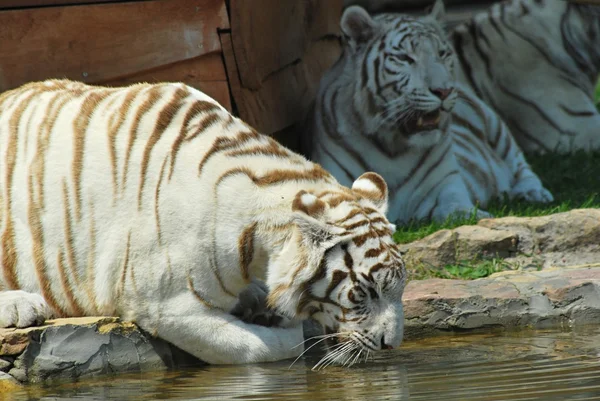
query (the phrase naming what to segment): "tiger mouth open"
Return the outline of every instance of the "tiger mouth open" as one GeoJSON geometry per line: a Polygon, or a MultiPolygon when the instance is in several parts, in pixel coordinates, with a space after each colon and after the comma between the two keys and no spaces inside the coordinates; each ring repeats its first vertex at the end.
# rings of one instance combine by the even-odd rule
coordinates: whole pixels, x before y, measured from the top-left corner
{"type": "Polygon", "coordinates": [[[438,128],[441,120],[441,109],[437,109],[435,110],[424,114],[418,115],[404,123],[404,127],[407,133],[411,134],[420,132],[433,130],[438,128]]]}

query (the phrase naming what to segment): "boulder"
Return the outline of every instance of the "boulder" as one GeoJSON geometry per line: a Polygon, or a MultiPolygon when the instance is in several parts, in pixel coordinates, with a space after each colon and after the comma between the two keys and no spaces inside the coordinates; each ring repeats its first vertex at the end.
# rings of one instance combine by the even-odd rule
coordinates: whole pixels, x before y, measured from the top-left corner
{"type": "Polygon", "coordinates": [[[403,251],[408,271],[415,270],[424,265],[430,268],[439,268],[465,261],[469,262],[478,259],[501,258],[520,266],[534,265],[541,268],[553,266],[566,266],[578,264],[596,263],[600,261],[600,209],[578,209],[567,212],[538,217],[509,217],[481,220],[475,225],[463,226],[450,230],[441,230],[423,239],[400,246],[403,251]]]}
{"type": "Polygon", "coordinates": [[[70,379],[107,373],[128,372],[158,370],[202,363],[200,361],[169,344],[145,333],[132,323],[122,322],[116,317],[81,318],[61,319],[48,322],[42,326],[23,329],[0,329],[1,358],[16,357],[8,373],[21,382],[38,382],[56,379],[70,379]]]}
{"type": "Polygon", "coordinates": [[[468,281],[440,279],[416,280],[409,282],[404,292],[405,328],[407,337],[419,337],[445,331],[459,331],[475,329],[495,328],[510,329],[526,327],[535,328],[567,327],[600,324],[600,268],[563,268],[548,268],[541,271],[512,271],[497,273],[487,278],[468,281]]]}

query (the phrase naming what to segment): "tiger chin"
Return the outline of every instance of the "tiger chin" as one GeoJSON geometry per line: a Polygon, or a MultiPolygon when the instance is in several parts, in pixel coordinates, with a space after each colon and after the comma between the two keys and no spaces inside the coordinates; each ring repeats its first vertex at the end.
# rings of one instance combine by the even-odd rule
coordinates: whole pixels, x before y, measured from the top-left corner
{"type": "Polygon", "coordinates": [[[281,360],[298,356],[304,350],[301,320],[310,317],[324,325],[337,340],[325,362],[359,360],[369,353],[399,346],[403,336],[402,297],[406,274],[401,255],[392,238],[392,227],[386,217],[388,190],[385,182],[377,173],[364,173],[348,188],[339,184],[327,171],[242,123],[209,96],[181,83],[139,84],[121,88],[93,86],[66,80],[49,80],[25,85],[0,95],[0,273],[0,327],[24,327],[42,323],[50,317],[114,315],[138,324],[142,329],[211,364],[238,364],[281,360]],[[259,304],[285,318],[249,321],[255,317],[244,313],[259,304]]]}
{"type": "Polygon", "coordinates": [[[553,198],[529,166],[504,122],[467,87],[461,86],[455,79],[455,54],[442,27],[445,10],[442,1],[437,1],[430,14],[420,17],[388,13],[371,16],[360,6],[351,6],[345,9],[340,22],[343,40],[343,51],[338,61],[325,74],[321,81],[313,112],[308,121],[310,135],[304,151],[333,174],[342,183],[348,185],[365,171],[375,171],[382,175],[390,189],[389,220],[403,224],[411,220],[445,220],[451,217],[475,215],[479,218],[491,216],[484,210],[490,200],[504,195],[536,202],[550,202],[553,198]]]}

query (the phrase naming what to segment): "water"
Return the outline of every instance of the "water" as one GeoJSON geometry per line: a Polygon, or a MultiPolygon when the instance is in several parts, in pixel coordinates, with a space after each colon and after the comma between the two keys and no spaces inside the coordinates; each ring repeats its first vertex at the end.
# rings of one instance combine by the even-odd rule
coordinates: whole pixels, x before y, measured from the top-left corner
{"type": "Polygon", "coordinates": [[[349,369],[332,368],[316,372],[310,369],[317,360],[313,357],[299,361],[289,369],[290,361],[248,366],[219,366],[198,368],[172,372],[121,375],[43,386],[28,386],[24,390],[3,395],[6,400],[143,400],[160,399],[185,400],[445,400],[491,401],[496,400],[600,400],[600,326],[572,331],[529,331],[517,333],[506,333],[448,336],[405,342],[400,349],[382,354],[373,360],[349,369]]]}

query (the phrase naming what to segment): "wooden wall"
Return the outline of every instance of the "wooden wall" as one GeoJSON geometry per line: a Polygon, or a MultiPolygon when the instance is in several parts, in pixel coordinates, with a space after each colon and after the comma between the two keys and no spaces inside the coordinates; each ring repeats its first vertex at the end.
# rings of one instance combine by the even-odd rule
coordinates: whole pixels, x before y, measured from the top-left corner
{"type": "Polygon", "coordinates": [[[88,4],[91,0],[0,0],[0,92],[30,81],[52,78],[69,78],[91,83],[116,85],[142,81],[183,81],[206,92],[230,109],[231,101],[218,30],[230,28],[224,0],[157,0],[112,2],[93,0],[95,4],[88,4]]]}
{"type": "Polygon", "coordinates": [[[220,35],[232,93],[240,116],[260,131],[269,134],[274,134],[279,140],[293,147],[293,143],[285,142],[291,136],[297,135],[288,131],[301,123],[316,92],[320,78],[325,70],[333,64],[340,54],[339,31],[339,22],[342,10],[342,0],[230,0],[230,33],[220,35]]]}

